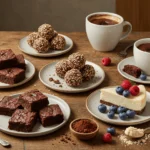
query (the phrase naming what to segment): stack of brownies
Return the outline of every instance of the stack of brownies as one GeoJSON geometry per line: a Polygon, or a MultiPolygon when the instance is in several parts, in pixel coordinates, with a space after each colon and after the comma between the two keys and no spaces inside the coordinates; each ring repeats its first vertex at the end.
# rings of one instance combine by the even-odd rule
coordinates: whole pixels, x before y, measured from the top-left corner
{"type": "Polygon", "coordinates": [[[14,84],[19,82],[23,80],[24,80],[25,76],[25,72],[26,66],[25,62],[24,57],[22,54],[16,55],[15,55],[11,49],[6,49],[8,50],[0,50],[0,82],[6,83],[9,84],[14,84]]]}
{"type": "Polygon", "coordinates": [[[5,96],[0,102],[0,115],[7,115],[11,116],[10,121],[9,119],[9,124],[8,128],[12,130],[20,131],[24,132],[28,132],[32,131],[33,128],[36,123],[38,118],[39,118],[41,123],[44,127],[52,125],[63,122],[64,119],[63,114],[59,106],[60,105],[55,104],[47,105],[49,104],[48,97],[46,96],[38,90],[35,89],[24,93],[20,95],[17,97],[5,96]]]}

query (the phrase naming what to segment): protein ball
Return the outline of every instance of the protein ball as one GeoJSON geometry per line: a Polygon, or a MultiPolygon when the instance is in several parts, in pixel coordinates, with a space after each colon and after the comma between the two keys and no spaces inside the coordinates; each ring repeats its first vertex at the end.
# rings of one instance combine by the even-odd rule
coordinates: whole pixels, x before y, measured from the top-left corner
{"type": "Polygon", "coordinates": [[[56,65],[56,69],[55,67],[57,75],[61,78],[65,78],[64,77],[67,71],[71,69],[71,67],[69,65],[68,60],[63,60],[59,61],[56,65]]]}
{"type": "Polygon", "coordinates": [[[81,85],[82,81],[82,76],[81,72],[77,69],[72,69],[70,70],[66,73],[64,78],[67,85],[73,87],[77,87],[77,86],[81,85]]]}
{"type": "Polygon", "coordinates": [[[95,71],[93,66],[89,65],[86,65],[80,70],[82,75],[83,81],[88,81],[92,79],[95,75],[95,71]]]}
{"type": "Polygon", "coordinates": [[[52,39],[50,42],[50,48],[56,50],[63,50],[65,48],[66,42],[64,37],[59,35],[58,35],[53,38],[52,39]]]}
{"type": "Polygon", "coordinates": [[[40,37],[39,33],[37,32],[32,32],[34,33],[30,33],[28,36],[27,41],[30,46],[33,46],[34,41],[40,37]]]}
{"type": "Polygon", "coordinates": [[[44,38],[39,38],[35,40],[33,44],[33,48],[34,48],[40,53],[44,53],[48,51],[49,49],[49,44],[48,40],[47,40],[44,38]]]}
{"type": "Polygon", "coordinates": [[[38,29],[38,31],[41,37],[46,38],[48,40],[50,40],[54,35],[54,30],[50,24],[45,24],[41,25],[38,29]]]}
{"type": "Polygon", "coordinates": [[[81,54],[77,52],[78,53],[72,53],[74,54],[70,55],[68,59],[70,64],[71,68],[78,69],[80,70],[81,69],[84,67],[86,60],[83,54],[81,54]]]}

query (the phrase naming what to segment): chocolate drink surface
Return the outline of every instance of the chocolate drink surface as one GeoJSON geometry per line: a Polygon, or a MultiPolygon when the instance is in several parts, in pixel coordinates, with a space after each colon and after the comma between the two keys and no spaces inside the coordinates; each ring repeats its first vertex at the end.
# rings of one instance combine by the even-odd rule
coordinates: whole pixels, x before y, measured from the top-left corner
{"type": "Polygon", "coordinates": [[[150,43],[145,43],[140,45],[139,44],[138,49],[140,49],[142,51],[150,52],[150,43]]]}
{"type": "Polygon", "coordinates": [[[88,20],[92,23],[99,25],[114,25],[119,23],[120,21],[120,19],[118,17],[110,15],[104,14],[98,14],[94,15],[90,17],[89,18],[88,20]]]}

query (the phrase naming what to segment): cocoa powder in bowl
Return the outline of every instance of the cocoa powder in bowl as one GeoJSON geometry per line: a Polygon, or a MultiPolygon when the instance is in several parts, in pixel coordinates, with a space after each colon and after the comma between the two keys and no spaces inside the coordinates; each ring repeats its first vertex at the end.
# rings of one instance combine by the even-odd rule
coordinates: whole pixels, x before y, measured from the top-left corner
{"type": "Polygon", "coordinates": [[[89,133],[93,132],[97,129],[97,125],[93,122],[87,119],[80,119],[78,120],[74,122],[73,121],[72,127],[76,132],[83,133],[89,133]]]}

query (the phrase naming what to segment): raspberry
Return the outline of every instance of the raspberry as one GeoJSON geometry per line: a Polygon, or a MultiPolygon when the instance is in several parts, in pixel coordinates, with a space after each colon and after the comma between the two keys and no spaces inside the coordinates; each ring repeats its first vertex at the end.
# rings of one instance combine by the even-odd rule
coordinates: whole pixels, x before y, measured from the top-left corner
{"type": "Polygon", "coordinates": [[[131,86],[129,90],[131,94],[131,95],[135,96],[139,94],[140,91],[138,86],[134,85],[132,86],[131,86]]]}
{"type": "Polygon", "coordinates": [[[128,80],[124,80],[121,84],[121,86],[124,88],[122,89],[128,90],[132,85],[130,81],[128,80]]]}
{"type": "Polygon", "coordinates": [[[111,59],[109,57],[105,57],[101,59],[103,60],[101,61],[104,66],[109,66],[111,63],[111,59]]]}
{"type": "Polygon", "coordinates": [[[112,137],[110,133],[105,133],[103,136],[103,141],[106,142],[111,142],[112,141],[112,137]]]}

